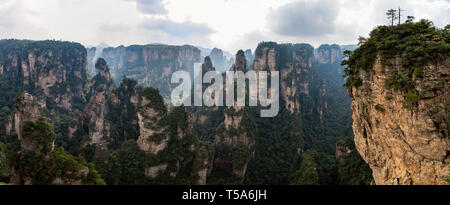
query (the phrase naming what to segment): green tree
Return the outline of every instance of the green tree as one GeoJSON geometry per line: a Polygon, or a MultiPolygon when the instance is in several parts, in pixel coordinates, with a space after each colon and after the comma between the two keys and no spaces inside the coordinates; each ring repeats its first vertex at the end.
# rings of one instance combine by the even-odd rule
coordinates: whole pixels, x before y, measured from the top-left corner
{"type": "Polygon", "coordinates": [[[337,143],[338,146],[344,147],[346,150],[350,150],[350,153],[343,153],[342,160],[338,164],[338,184],[343,185],[369,185],[373,182],[372,172],[370,168],[367,163],[363,160],[357,151],[355,145],[353,138],[349,136],[337,143]]]}
{"type": "Polygon", "coordinates": [[[410,23],[414,22],[415,17],[413,16],[407,16],[407,20],[404,22],[409,23],[410,23]]]}
{"type": "Polygon", "coordinates": [[[394,24],[394,20],[398,19],[397,18],[397,14],[396,16],[397,11],[393,9],[389,9],[386,13],[386,14],[391,21],[391,26],[395,25],[394,24]]]}
{"type": "Polygon", "coordinates": [[[0,183],[3,182],[7,182],[9,181],[9,177],[10,173],[9,172],[9,163],[5,152],[6,146],[6,145],[1,142],[0,143],[0,183]]]}
{"type": "Polygon", "coordinates": [[[311,149],[306,151],[303,155],[303,159],[299,170],[295,173],[292,181],[291,182],[292,185],[319,185],[320,183],[320,169],[321,169],[318,162],[318,157],[319,155],[317,151],[311,149]]]}

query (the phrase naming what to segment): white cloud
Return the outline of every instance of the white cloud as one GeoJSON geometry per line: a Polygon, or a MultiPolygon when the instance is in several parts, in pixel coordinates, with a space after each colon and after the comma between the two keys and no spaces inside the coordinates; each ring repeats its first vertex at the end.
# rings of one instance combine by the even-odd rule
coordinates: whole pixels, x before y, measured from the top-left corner
{"type": "Polygon", "coordinates": [[[170,20],[164,19],[146,18],[142,25],[146,29],[156,31],[161,31],[166,33],[171,36],[181,37],[185,37],[187,38],[198,35],[208,35],[213,32],[208,26],[201,24],[185,21],[187,22],[175,22],[170,20]]]}
{"type": "Polygon", "coordinates": [[[331,33],[335,31],[335,20],[338,14],[339,8],[334,0],[317,0],[315,1],[298,1],[286,4],[279,8],[270,11],[267,17],[268,27],[276,33],[281,35],[294,36],[322,36],[331,33]]]}
{"type": "Polygon", "coordinates": [[[0,38],[6,38],[29,39],[39,39],[48,37],[47,32],[44,28],[35,25],[27,21],[27,17],[36,15],[36,13],[28,11],[24,8],[24,3],[20,0],[0,0],[0,38]]]}
{"type": "Polygon", "coordinates": [[[261,40],[271,40],[279,42],[308,43],[317,46],[322,43],[336,43],[341,44],[356,43],[357,37],[361,35],[366,36],[375,26],[388,23],[385,14],[386,9],[401,7],[405,10],[403,16],[412,15],[417,19],[426,18],[432,20],[438,27],[442,27],[450,22],[450,2],[445,0],[400,0],[396,1],[380,0],[266,0],[125,0],[0,0],[0,38],[57,39],[75,41],[88,45],[96,45],[103,42],[113,45],[145,44],[157,42],[171,44],[191,44],[206,47],[218,47],[233,53],[240,48],[249,48],[254,49],[261,40]]]}

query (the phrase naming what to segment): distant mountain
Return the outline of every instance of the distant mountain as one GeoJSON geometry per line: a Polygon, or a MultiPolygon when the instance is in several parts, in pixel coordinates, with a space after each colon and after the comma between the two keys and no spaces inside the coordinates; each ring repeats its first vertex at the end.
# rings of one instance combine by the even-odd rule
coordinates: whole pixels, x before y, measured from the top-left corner
{"type": "Polygon", "coordinates": [[[210,56],[211,60],[216,68],[217,71],[222,72],[229,70],[234,62],[234,55],[227,51],[217,48],[206,48],[198,46],[195,46],[201,50],[201,54],[202,58],[207,57],[205,56],[210,56]]]}
{"type": "MultiPolygon", "coordinates": [[[[182,70],[193,72],[193,67],[201,61],[201,50],[193,46],[147,45],[135,45],[103,48],[99,58],[93,63],[98,48],[86,48],[76,43],[52,41],[0,41],[0,89],[5,91],[0,100],[0,108],[1,142],[6,144],[8,154],[20,151],[20,142],[14,120],[10,117],[15,108],[15,96],[25,90],[34,97],[29,102],[35,109],[31,112],[16,109],[15,113],[38,113],[47,116],[47,122],[54,126],[55,146],[62,147],[73,156],[81,155],[89,163],[93,163],[107,184],[337,184],[340,174],[335,170],[336,155],[341,153],[335,150],[337,142],[352,134],[351,123],[350,98],[346,89],[342,87],[344,80],[342,76],[343,69],[340,65],[342,50],[337,45],[324,45],[315,50],[310,44],[279,44],[275,42],[261,42],[254,52],[240,50],[231,62],[221,49],[211,49],[210,56],[204,58],[202,67],[207,71],[216,70],[213,58],[234,70],[280,71],[280,107],[278,115],[272,118],[260,118],[261,107],[168,107],[165,102],[175,85],[170,82],[172,72],[182,70]],[[318,178],[312,181],[301,172],[313,172],[318,178]],[[89,77],[87,69],[89,61],[96,70],[89,77]],[[314,170],[307,166],[311,161],[317,165],[314,170]]],[[[352,161],[356,155],[352,154],[341,170],[359,170],[360,158],[357,166],[352,161]]],[[[25,161],[15,159],[19,164],[25,161]]],[[[3,174],[1,179],[10,177],[3,174]]],[[[46,126],[44,131],[52,129],[46,126]]],[[[38,181],[32,184],[42,184],[38,181]]]]}
{"type": "MultiPolygon", "coordinates": [[[[197,48],[189,45],[177,46],[158,44],[149,44],[147,45],[135,45],[103,48],[101,53],[95,52],[99,57],[104,58],[109,66],[112,77],[116,85],[119,85],[123,78],[128,78],[136,80],[140,86],[150,86],[159,89],[162,95],[167,99],[173,86],[170,82],[172,73],[176,71],[183,70],[188,71],[193,76],[195,63],[199,63],[201,59],[200,55],[201,51],[197,48]]],[[[88,50],[89,61],[93,62],[94,58],[92,48],[88,50]]],[[[90,64],[90,71],[95,68],[91,68],[94,64],[90,64]]]]}
{"type": "Polygon", "coordinates": [[[340,45],[340,46],[342,50],[343,51],[348,50],[352,51],[357,49],[359,46],[355,44],[351,44],[347,45],[340,45]]]}

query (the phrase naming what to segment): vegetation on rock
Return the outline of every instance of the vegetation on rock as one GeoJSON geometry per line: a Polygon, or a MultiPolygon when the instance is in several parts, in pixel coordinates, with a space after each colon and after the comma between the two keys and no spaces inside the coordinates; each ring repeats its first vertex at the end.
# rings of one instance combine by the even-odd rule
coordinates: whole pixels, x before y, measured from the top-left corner
{"type": "Polygon", "coordinates": [[[377,57],[381,58],[382,63],[389,66],[391,62],[387,59],[398,57],[402,58],[402,67],[408,69],[402,70],[394,70],[392,75],[386,82],[386,86],[398,90],[411,89],[413,73],[417,77],[423,76],[423,67],[428,63],[437,62],[447,57],[450,52],[450,27],[449,25],[442,29],[435,28],[432,22],[428,20],[423,19],[417,22],[408,22],[393,26],[379,26],[370,33],[370,37],[363,42],[361,46],[354,51],[346,51],[346,55],[347,59],[343,60],[341,64],[347,66],[344,71],[346,77],[348,77],[345,86],[350,87],[357,87],[361,85],[361,79],[355,76],[362,70],[370,71],[377,57]]]}

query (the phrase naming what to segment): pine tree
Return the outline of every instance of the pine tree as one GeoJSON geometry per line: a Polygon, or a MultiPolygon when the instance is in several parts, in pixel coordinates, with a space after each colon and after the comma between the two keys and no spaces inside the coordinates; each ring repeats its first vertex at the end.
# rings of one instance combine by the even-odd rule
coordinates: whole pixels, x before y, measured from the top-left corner
{"type": "Polygon", "coordinates": [[[393,23],[396,18],[397,20],[397,14],[396,16],[397,11],[393,9],[391,9],[387,11],[386,14],[391,21],[391,26],[393,26],[393,23]]]}

